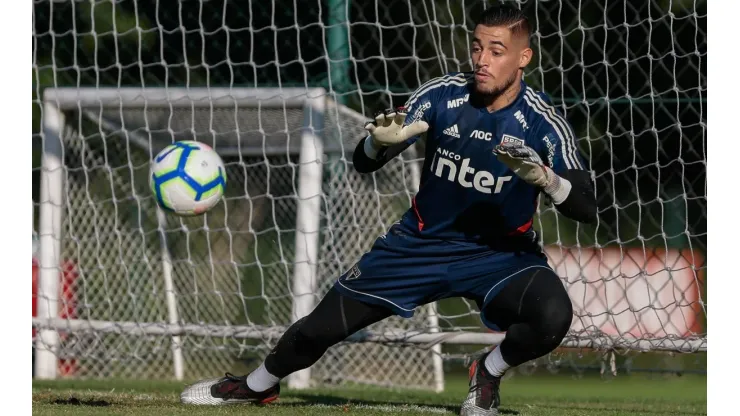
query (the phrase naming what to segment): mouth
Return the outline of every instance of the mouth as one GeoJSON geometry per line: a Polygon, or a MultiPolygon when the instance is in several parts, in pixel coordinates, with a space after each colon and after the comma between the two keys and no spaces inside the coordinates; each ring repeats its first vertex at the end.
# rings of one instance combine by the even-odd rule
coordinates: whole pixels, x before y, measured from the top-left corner
{"type": "Polygon", "coordinates": [[[475,76],[476,81],[483,81],[487,80],[490,76],[487,74],[483,72],[477,72],[476,71],[475,76]]]}

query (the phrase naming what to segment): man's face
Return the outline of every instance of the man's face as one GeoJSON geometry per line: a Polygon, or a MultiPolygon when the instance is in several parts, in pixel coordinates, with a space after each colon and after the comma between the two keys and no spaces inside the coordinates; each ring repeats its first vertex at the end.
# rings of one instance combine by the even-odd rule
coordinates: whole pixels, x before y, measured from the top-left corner
{"type": "Polygon", "coordinates": [[[474,31],[473,41],[471,49],[471,58],[475,75],[476,91],[486,95],[498,95],[517,81],[518,70],[528,64],[532,54],[525,36],[513,36],[511,30],[506,27],[477,25],[474,31]]]}

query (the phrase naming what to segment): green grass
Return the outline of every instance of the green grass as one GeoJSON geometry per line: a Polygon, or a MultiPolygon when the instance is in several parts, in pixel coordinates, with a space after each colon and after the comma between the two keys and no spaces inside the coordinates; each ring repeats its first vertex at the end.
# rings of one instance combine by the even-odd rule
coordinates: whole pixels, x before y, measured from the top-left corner
{"type": "MultiPolygon", "coordinates": [[[[381,415],[400,414],[404,415],[457,414],[460,402],[467,392],[466,379],[461,376],[448,376],[446,390],[439,394],[417,391],[359,387],[294,391],[285,389],[278,402],[262,407],[243,405],[216,407],[198,407],[181,405],[178,401],[183,382],[89,380],[85,381],[34,381],[33,386],[33,413],[40,415],[72,414],[77,415],[224,415],[228,414],[251,415],[298,415],[302,416],[342,414],[361,415],[381,415]]],[[[541,375],[532,376],[516,375],[502,382],[502,415],[541,416],[560,415],[567,416],[706,415],[706,376],[698,375],[670,376],[657,375],[653,376],[635,375],[604,379],[597,376],[541,375]]]]}

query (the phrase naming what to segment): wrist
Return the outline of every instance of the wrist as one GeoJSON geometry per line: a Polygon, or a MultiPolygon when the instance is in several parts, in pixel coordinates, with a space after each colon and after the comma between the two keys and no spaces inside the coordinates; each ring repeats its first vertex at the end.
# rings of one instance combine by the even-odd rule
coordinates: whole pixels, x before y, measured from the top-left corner
{"type": "Polygon", "coordinates": [[[367,136],[364,140],[363,150],[368,158],[375,160],[379,151],[380,151],[381,147],[376,144],[371,136],[367,136]]]}
{"type": "Polygon", "coordinates": [[[563,178],[556,174],[549,168],[545,167],[546,174],[549,178],[547,185],[543,188],[543,192],[549,196],[555,205],[558,205],[565,201],[569,194],[572,188],[572,184],[567,179],[563,178]]]}

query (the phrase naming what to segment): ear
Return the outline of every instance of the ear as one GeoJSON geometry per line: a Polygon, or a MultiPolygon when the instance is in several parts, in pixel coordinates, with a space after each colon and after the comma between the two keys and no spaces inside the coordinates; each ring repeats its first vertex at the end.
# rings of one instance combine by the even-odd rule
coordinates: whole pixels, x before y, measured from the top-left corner
{"type": "Polygon", "coordinates": [[[530,62],[533,56],[533,52],[531,48],[526,48],[521,51],[519,65],[520,69],[524,69],[530,62]]]}

